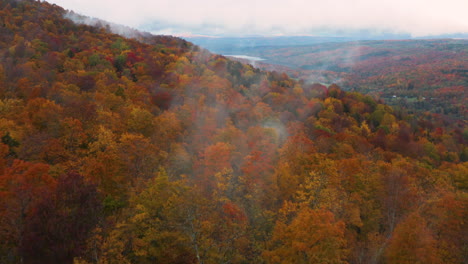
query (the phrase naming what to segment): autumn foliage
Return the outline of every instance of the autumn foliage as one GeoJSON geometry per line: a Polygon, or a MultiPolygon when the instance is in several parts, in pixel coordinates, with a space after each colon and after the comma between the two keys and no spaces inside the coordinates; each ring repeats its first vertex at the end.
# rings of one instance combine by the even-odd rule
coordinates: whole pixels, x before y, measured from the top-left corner
{"type": "Polygon", "coordinates": [[[370,96],[341,90],[339,86],[307,85],[276,72],[267,72],[212,54],[181,39],[135,32],[128,38],[110,33],[104,23],[93,26],[75,24],[66,18],[67,11],[45,2],[0,0],[0,263],[424,263],[462,263],[466,258],[468,147],[466,120],[449,123],[435,115],[416,116],[397,111],[370,96]]]}

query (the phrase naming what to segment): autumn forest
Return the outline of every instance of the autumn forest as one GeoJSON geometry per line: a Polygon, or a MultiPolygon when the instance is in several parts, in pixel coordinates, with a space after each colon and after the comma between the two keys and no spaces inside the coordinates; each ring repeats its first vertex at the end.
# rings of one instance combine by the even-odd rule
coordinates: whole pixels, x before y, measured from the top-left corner
{"type": "Polygon", "coordinates": [[[105,23],[94,26],[76,24],[65,17],[68,11],[56,5],[32,0],[0,0],[0,263],[73,263],[77,264],[106,263],[435,263],[465,263],[468,258],[468,128],[466,119],[456,119],[428,112],[416,115],[391,107],[369,95],[344,90],[337,85],[310,84],[276,71],[269,72],[211,53],[180,38],[152,35],[135,31],[131,38],[111,33],[105,23]]]}

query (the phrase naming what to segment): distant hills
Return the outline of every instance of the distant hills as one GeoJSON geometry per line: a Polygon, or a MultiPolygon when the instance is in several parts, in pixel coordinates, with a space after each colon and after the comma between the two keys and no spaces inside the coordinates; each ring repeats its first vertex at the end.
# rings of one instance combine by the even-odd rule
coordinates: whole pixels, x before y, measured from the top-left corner
{"type": "Polygon", "coordinates": [[[230,52],[263,58],[262,62],[255,62],[256,66],[265,69],[274,70],[277,64],[276,70],[288,72],[292,76],[309,82],[332,83],[338,83],[346,90],[353,90],[365,93],[370,93],[383,99],[391,105],[402,107],[411,111],[429,111],[463,119],[467,119],[468,73],[468,39],[386,40],[352,41],[348,38],[283,37],[277,38],[203,39],[196,39],[195,42],[207,48],[226,54],[230,52]]]}
{"type": "Polygon", "coordinates": [[[353,38],[345,37],[324,37],[302,36],[293,36],[291,37],[186,37],[184,38],[193,43],[209,50],[212,52],[220,54],[229,54],[243,52],[252,52],[257,49],[262,49],[268,47],[291,47],[332,42],[344,42],[353,40],[353,38]]]}
{"type": "Polygon", "coordinates": [[[413,38],[407,34],[392,34],[388,33],[378,35],[369,33],[365,34],[352,33],[346,34],[342,33],[341,35],[331,36],[252,36],[248,37],[204,36],[183,36],[181,37],[212,52],[220,54],[226,54],[232,52],[241,52],[250,49],[272,47],[287,47],[304,46],[325,43],[360,41],[387,40],[416,40],[427,39],[431,40],[436,39],[457,39],[468,40],[468,33],[453,34],[413,38]]]}

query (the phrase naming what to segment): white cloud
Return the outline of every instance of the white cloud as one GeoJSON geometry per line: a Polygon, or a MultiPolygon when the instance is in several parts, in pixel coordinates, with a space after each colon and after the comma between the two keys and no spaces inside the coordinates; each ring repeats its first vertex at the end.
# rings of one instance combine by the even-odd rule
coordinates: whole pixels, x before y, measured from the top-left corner
{"type": "Polygon", "coordinates": [[[123,1],[101,0],[48,0],[66,8],[85,15],[97,17],[113,22],[149,30],[173,33],[190,32],[200,34],[214,34],[233,35],[260,34],[264,35],[279,34],[308,34],[319,28],[360,30],[358,29],[372,29],[397,33],[408,33],[417,36],[458,33],[468,33],[468,1],[464,0],[316,0],[171,0],[141,0],[123,1]],[[151,24],[152,28],[147,27],[151,24]]]}

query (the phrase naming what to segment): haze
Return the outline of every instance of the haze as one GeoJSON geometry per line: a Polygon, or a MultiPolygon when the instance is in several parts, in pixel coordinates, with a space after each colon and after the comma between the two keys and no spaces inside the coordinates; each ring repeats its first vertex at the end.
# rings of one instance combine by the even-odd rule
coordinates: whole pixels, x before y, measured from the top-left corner
{"type": "Polygon", "coordinates": [[[95,17],[159,34],[187,35],[235,36],[258,35],[268,36],[289,35],[322,35],[332,32],[336,33],[349,31],[354,32],[362,30],[395,34],[409,34],[413,37],[462,33],[468,33],[468,17],[465,13],[468,9],[468,1],[464,0],[352,0],[287,0],[201,0],[197,1],[189,0],[158,0],[154,1],[146,0],[121,1],[103,0],[49,0],[51,2],[84,15],[95,17]]]}

